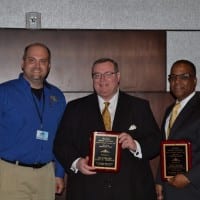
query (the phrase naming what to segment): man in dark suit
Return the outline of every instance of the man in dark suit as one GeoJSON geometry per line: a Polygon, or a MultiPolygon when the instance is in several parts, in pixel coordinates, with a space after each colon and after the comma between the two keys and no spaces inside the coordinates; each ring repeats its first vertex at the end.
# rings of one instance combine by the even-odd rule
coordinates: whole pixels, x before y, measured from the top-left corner
{"type": "Polygon", "coordinates": [[[149,163],[149,160],[159,153],[159,146],[161,139],[161,135],[152,113],[148,102],[144,100],[125,94],[119,90],[120,75],[117,64],[114,60],[107,58],[103,58],[94,62],[92,69],[92,73],[93,85],[95,92],[90,95],[70,102],[67,106],[55,139],[54,152],[58,159],[65,169],[68,175],[67,190],[67,200],[155,200],[156,196],[153,177],[149,163]],[[120,171],[118,173],[106,172],[95,172],[95,167],[88,165],[89,145],[89,139],[92,132],[97,131],[106,131],[101,113],[104,108],[104,101],[109,102],[109,110],[111,117],[112,131],[119,132],[119,141],[122,147],[120,171]]]}
{"type": "MultiPolygon", "coordinates": [[[[162,182],[158,177],[158,184],[156,185],[157,195],[157,199],[160,200],[164,198],[166,200],[174,200],[178,199],[183,200],[200,200],[200,97],[198,93],[195,93],[195,89],[197,82],[196,73],[196,69],[193,63],[187,60],[178,60],[172,65],[171,72],[169,76],[170,90],[173,95],[176,99],[176,103],[178,102],[180,103],[180,107],[178,111],[178,115],[170,131],[169,136],[167,136],[167,132],[168,126],[170,119],[170,114],[174,105],[174,104],[169,107],[166,111],[163,122],[162,129],[164,139],[173,140],[186,140],[190,142],[192,147],[192,168],[188,172],[184,173],[180,173],[170,178],[166,182],[162,182]]],[[[160,173],[157,175],[160,176],[160,173]]]]}

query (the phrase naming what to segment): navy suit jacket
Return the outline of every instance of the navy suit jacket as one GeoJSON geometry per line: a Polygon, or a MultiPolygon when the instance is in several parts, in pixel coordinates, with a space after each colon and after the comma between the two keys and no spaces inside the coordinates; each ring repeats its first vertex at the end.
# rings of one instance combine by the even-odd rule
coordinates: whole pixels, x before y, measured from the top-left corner
{"type": "Polygon", "coordinates": [[[68,175],[67,188],[67,200],[108,200],[155,200],[156,198],[154,187],[154,182],[149,162],[149,160],[156,156],[159,152],[159,146],[161,138],[161,134],[151,111],[148,101],[137,98],[120,92],[114,119],[112,130],[118,132],[128,132],[132,137],[138,141],[141,146],[143,158],[141,159],[135,157],[128,149],[122,150],[120,171],[117,173],[98,173],[94,175],[87,176],[80,173],[75,174],[70,168],[73,162],[80,157],[84,157],[89,155],[89,142],[90,134],[94,131],[105,131],[105,129],[101,113],[99,107],[97,95],[95,93],[85,97],[69,102],[67,106],[60,125],[54,145],[54,152],[58,159],[65,169],[68,175]],[[136,130],[129,130],[131,125],[136,125],[136,130]]]}
{"type": "MultiPolygon", "coordinates": [[[[172,128],[168,139],[176,140],[180,139],[184,139],[190,141],[192,146],[192,169],[188,172],[185,174],[189,179],[192,183],[182,189],[178,189],[169,185],[168,183],[163,183],[164,189],[165,199],[168,200],[178,199],[185,200],[199,200],[200,198],[200,97],[199,93],[196,93],[189,101],[185,106],[176,119],[172,128]]],[[[163,122],[162,126],[163,138],[165,138],[164,133],[165,133],[164,128],[166,119],[173,107],[173,105],[171,105],[166,111],[163,122]]]]}

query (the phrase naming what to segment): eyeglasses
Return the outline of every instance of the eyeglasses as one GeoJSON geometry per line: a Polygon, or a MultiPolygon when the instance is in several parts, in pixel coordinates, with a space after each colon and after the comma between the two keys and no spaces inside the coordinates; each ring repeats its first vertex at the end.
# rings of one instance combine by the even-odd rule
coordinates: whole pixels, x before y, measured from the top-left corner
{"type": "Polygon", "coordinates": [[[24,59],[28,64],[36,64],[38,61],[40,65],[47,65],[49,61],[48,59],[40,59],[38,60],[32,57],[28,57],[24,59]]]}
{"type": "Polygon", "coordinates": [[[102,77],[105,78],[111,78],[113,74],[119,73],[117,72],[104,72],[106,73],[101,74],[103,73],[92,73],[92,78],[95,79],[101,79],[102,77]]]}
{"type": "Polygon", "coordinates": [[[173,74],[168,75],[168,81],[173,82],[171,81],[176,81],[178,79],[183,81],[187,81],[188,80],[192,77],[193,77],[195,76],[189,73],[183,73],[185,74],[181,74],[177,75],[173,74]]]}

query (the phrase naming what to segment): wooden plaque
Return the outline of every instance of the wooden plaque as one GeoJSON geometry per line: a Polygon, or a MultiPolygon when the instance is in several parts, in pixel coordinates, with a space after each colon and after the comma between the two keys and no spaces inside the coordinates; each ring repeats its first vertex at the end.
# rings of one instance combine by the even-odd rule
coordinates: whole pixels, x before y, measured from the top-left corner
{"type": "Polygon", "coordinates": [[[183,173],[187,172],[191,167],[192,163],[191,147],[191,143],[189,141],[183,140],[167,140],[161,142],[161,157],[160,155],[161,161],[161,176],[164,181],[168,180],[167,179],[172,177],[176,175],[176,174],[183,173]]]}
{"type": "Polygon", "coordinates": [[[119,142],[119,133],[115,132],[111,132],[110,131],[106,132],[94,132],[91,134],[90,141],[90,148],[89,161],[89,165],[95,167],[95,171],[102,172],[118,172],[120,167],[121,148],[121,144],[119,142]]]}

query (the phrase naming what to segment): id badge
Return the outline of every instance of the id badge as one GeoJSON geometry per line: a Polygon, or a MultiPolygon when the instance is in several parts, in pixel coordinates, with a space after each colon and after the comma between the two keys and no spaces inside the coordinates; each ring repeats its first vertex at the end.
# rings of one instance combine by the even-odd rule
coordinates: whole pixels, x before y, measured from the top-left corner
{"type": "Polygon", "coordinates": [[[41,130],[37,130],[36,137],[36,139],[46,141],[48,140],[48,132],[46,131],[41,130]]]}

